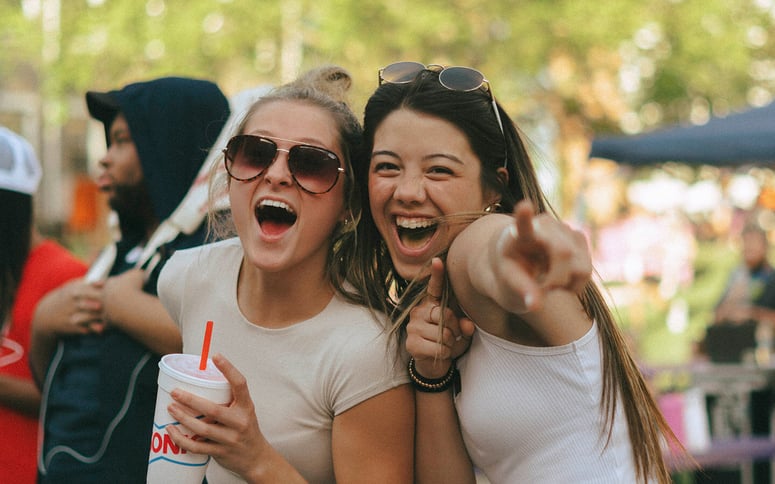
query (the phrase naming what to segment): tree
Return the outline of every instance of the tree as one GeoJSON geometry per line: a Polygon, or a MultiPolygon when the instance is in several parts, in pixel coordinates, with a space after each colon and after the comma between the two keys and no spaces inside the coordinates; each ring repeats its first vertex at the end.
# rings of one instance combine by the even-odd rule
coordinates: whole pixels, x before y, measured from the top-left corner
{"type": "Polygon", "coordinates": [[[775,7],[763,0],[667,0],[600,2],[589,0],[528,0],[516,3],[506,0],[466,0],[413,2],[409,0],[332,0],[324,3],[305,0],[252,2],[185,0],[92,0],[59,4],[61,0],[26,0],[0,3],[0,71],[2,88],[29,86],[57,99],[157,75],[180,74],[213,78],[229,93],[262,82],[280,83],[300,70],[324,62],[340,63],[352,71],[356,80],[355,104],[360,107],[376,85],[376,69],[397,60],[473,65],[486,74],[499,101],[518,119],[539,120],[554,127],[557,142],[551,149],[563,179],[561,213],[568,213],[573,202],[591,133],[638,130],[742,107],[749,102],[762,103],[771,98],[775,83],[773,58],[775,39],[770,37],[775,7]],[[52,29],[45,10],[57,10],[58,24],[52,29]]]}

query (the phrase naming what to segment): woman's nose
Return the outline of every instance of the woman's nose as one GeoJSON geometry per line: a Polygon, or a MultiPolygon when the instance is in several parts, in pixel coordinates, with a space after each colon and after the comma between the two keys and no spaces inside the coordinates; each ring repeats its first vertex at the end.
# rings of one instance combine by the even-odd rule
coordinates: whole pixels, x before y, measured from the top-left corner
{"type": "Polygon", "coordinates": [[[405,174],[397,178],[397,185],[393,195],[394,198],[405,203],[422,203],[427,197],[424,179],[423,177],[409,174],[405,174]]]}
{"type": "Polygon", "coordinates": [[[289,168],[288,159],[289,154],[288,150],[278,148],[274,159],[270,165],[266,169],[264,173],[264,179],[268,184],[286,185],[290,185],[294,182],[289,168]]]}

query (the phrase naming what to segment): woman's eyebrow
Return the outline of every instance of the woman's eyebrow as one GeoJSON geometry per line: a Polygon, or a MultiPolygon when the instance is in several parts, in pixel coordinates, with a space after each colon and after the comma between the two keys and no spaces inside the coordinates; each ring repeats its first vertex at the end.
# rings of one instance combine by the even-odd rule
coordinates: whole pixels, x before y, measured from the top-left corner
{"type": "MultiPolygon", "coordinates": [[[[422,161],[427,161],[436,158],[444,158],[456,163],[462,164],[463,162],[461,159],[454,155],[447,153],[440,152],[442,153],[433,153],[426,155],[422,157],[422,161]]],[[[371,153],[372,158],[376,156],[381,155],[388,156],[400,159],[402,158],[396,153],[390,150],[376,150],[371,153]]]]}

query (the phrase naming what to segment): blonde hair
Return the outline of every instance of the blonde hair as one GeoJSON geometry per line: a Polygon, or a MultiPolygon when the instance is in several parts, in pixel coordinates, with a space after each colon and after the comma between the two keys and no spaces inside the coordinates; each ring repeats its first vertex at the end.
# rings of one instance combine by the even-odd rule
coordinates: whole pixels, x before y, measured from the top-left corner
{"type": "MultiPolygon", "coordinates": [[[[363,157],[361,124],[350,108],[347,98],[352,82],[350,74],[342,67],[327,65],[306,72],[292,82],[278,87],[253,102],[234,131],[233,135],[243,134],[247,122],[264,106],[274,102],[296,101],[320,108],[329,113],[336,126],[339,146],[346,175],[342,181],[345,185],[345,207],[349,213],[345,221],[337,226],[334,232],[326,268],[330,281],[341,294],[353,302],[362,302],[362,298],[355,292],[344,288],[348,276],[355,249],[356,229],[361,212],[360,186],[354,182],[353,165],[363,157]]],[[[223,160],[221,156],[220,163],[215,163],[210,176],[208,224],[210,236],[216,238],[235,236],[230,210],[219,210],[215,201],[221,199],[227,192],[231,177],[221,168],[223,160]]]]}

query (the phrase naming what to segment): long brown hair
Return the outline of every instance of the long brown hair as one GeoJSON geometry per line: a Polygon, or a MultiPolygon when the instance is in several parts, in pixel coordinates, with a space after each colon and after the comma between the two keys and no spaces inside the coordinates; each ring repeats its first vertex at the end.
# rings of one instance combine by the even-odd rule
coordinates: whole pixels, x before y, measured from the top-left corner
{"type": "MultiPolygon", "coordinates": [[[[503,131],[498,125],[490,97],[482,89],[466,92],[452,91],[439,84],[437,72],[423,70],[414,81],[404,84],[384,84],[371,96],[365,108],[364,133],[366,154],[372,151],[375,132],[383,120],[393,111],[404,108],[438,117],[451,123],[464,133],[472,149],[482,163],[481,187],[500,193],[502,210],[511,213],[518,200],[530,200],[538,213],[550,212],[555,215],[540,187],[534,166],[522,135],[507,114],[498,106],[503,131]],[[508,182],[504,183],[497,177],[497,169],[503,166],[508,170],[508,182]]],[[[596,322],[603,356],[601,410],[605,423],[602,432],[608,442],[611,436],[618,402],[623,403],[638,479],[643,482],[655,477],[660,483],[671,483],[670,473],[663,455],[664,438],[681,446],[663,416],[626,344],[625,340],[597,285],[591,280],[579,296],[587,316],[596,322]]],[[[415,298],[425,287],[424,281],[405,282],[398,276],[374,223],[367,201],[364,206],[359,237],[358,255],[362,262],[357,275],[361,280],[359,286],[366,289],[369,303],[394,315],[400,329],[406,321],[408,304],[401,303],[398,309],[392,303],[396,301],[389,289],[408,290],[411,295],[403,294],[404,298],[415,298]]],[[[355,169],[360,185],[368,186],[369,159],[355,169]]]]}

